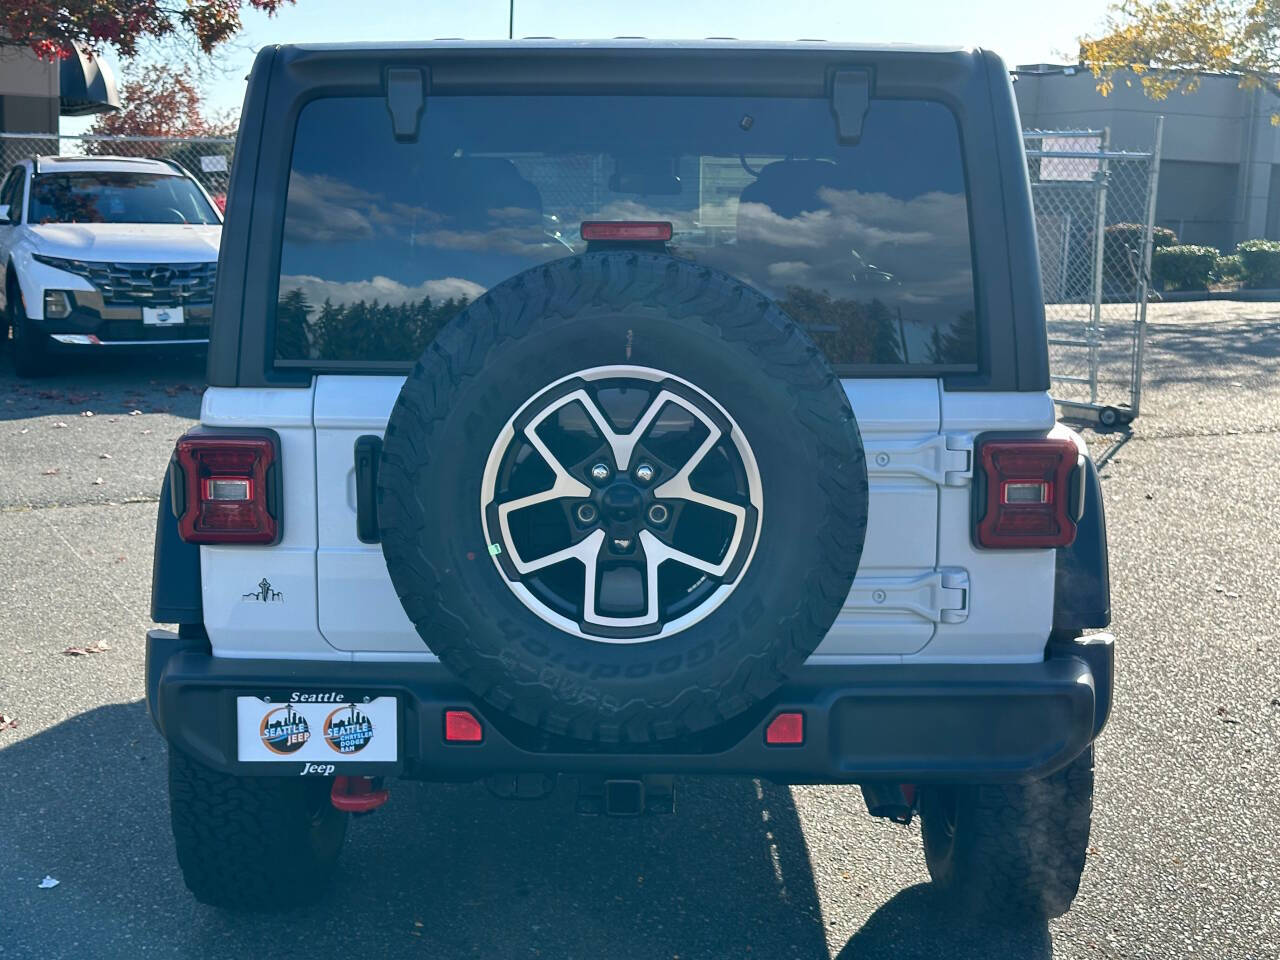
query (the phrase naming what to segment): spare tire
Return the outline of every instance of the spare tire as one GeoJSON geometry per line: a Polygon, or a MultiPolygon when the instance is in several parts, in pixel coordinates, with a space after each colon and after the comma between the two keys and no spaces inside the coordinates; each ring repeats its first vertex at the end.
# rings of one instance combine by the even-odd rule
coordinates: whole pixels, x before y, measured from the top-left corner
{"type": "Polygon", "coordinates": [[[844,389],[814,344],[771,300],[727,275],[659,254],[622,251],[580,255],[533,268],[492,288],[454,318],[414,366],[389,418],[378,479],[379,526],[388,571],[405,610],[425,643],[480,700],[531,727],[580,740],[633,744],[673,738],[714,727],[772,694],[820,643],[849,593],[863,547],[869,491],[860,435],[844,389]]]}

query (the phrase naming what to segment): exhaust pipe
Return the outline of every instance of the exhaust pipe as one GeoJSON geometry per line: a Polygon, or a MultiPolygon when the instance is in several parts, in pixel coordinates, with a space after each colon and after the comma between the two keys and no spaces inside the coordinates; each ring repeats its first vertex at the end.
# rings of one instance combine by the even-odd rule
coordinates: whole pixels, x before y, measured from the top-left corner
{"type": "Polygon", "coordinates": [[[905,825],[910,823],[914,814],[916,797],[916,788],[914,784],[902,784],[886,782],[870,782],[861,785],[861,789],[869,814],[874,817],[889,819],[893,822],[905,825]]]}

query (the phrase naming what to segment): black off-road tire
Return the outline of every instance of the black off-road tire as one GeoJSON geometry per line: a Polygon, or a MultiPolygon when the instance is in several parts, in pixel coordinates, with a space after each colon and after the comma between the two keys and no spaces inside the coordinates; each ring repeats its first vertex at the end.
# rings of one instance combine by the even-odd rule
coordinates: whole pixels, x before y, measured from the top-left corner
{"type": "Polygon", "coordinates": [[[1090,831],[1093,790],[1093,751],[1091,746],[1065,768],[1041,780],[1027,784],[921,787],[919,802],[925,858],[933,882],[951,897],[959,910],[988,919],[1054,918],[1066,913],[1076,895],[1084,867],[1090,831]]]}
{"type": "Polygon", "coordinates": [[[656,253],[610,252],[570,257],[532,269],[494,287],[455,317],[415,365],[390,416],[379,472],[378,507],[381,539],[389,573],[405,610],[426,644],[478,698],[530,727],[576,740],[636,744],[676,738],[719,725],[772,694],[820,643],[847,598],[865,541],[868,489],[861,439],[843,387],[811,339],[768,298],[723,273],[656,253]],[[740,427],[759,464],[763,511],[755,554],[726,601],[692,627],[644,642],[606,643],[557,629],[518,600],[494,564],[481,521],[480,501],[484,464],[509,417],[553,383],[578,371],[622,365],[651,369],[689,381],[722,406],[740,427]]]}
{"type": "Polygon", "coordinates": [[[199,902],[236,911],[277,912],[315,901],[328,889],[345,836],[349,815],[334,808],[329,799],[331,781],[326,778],[297,777],[279,778],[230,776],[210,769],[172,747],[169,751],[169,787],[171,822],[179,863],[187,886],[199,902]]]}

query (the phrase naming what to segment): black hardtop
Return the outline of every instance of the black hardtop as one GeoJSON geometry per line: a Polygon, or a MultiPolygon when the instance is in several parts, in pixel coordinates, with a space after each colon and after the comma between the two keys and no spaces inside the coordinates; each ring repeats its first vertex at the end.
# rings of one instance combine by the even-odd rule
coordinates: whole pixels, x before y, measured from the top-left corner
{"type": "MultiPolygon", "coordinates": [[[[433,96],[488,94],[736,95],[831,98],[838,117],[851,87],[872,99],[932,100],[949,107],[959,126],[971,212],[979,360],[979,372],[946,375],[948,389],[1044,391],[1049,387],[1047,349],[1033,215],[1017,110],[1007,70],[999,57],[983,49],[850,44],[817,41],[657,40],[619,38],[611,40],[436,41],[384,43],[282,45],[259,51],[249,79],[229,188],[208,365],[211,386],[305,386],[311,382],[309,370],[273,368],[271,342],[293,134],[299,112],[309,101],[323,97],[384,96],[395,115],[395,81],[420,76],[426,110],[433,96]]],[[[407,364],[371,364],[364,372],[405,372],[407,364]]]]}

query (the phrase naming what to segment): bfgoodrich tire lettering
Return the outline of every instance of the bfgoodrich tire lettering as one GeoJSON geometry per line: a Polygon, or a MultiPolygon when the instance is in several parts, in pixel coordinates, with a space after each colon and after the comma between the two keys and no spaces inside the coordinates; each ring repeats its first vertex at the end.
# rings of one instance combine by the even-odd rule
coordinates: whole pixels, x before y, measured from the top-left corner
{"type": "MultiPolygon", "coordinates": [[[[860,436],[842,386],[809,338],[768,299],[726,275],[661,255],[624,252],[571,257],[525,272],[493,288],[455,318],[414,367],[390,416],[379,474],[379,524],[388,570],[404,607],[425,642],[477,696],[528,725],[577,739],[637,743],[667,739],[715,726],[771,694],[820,642],[848,595],[866,535],[867,481],[860,436]],[[739,567],[734,589],[709,615],[674,633],[610,643],[558,629],[520,600],[509,586],[480,520],[483,473],[499,435],[520,408],[564,378],[600,368],[650,369],[692,385],[730,416],[758,462],[763,510],[754,556],[739,567]]],[[[580,481],[591,484],[590,463],[583,462],[580,481]]]]}

